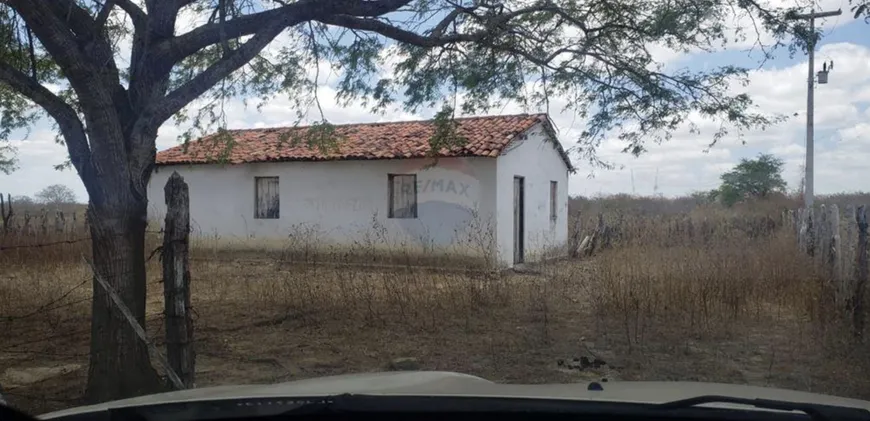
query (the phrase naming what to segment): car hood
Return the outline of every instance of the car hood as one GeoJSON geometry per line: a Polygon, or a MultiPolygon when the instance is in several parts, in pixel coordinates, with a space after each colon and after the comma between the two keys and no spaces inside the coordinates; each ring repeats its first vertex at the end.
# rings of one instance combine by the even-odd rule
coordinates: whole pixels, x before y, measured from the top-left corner
{"type": "MultiPolygon", "coordinates": [[[[870,410],[870,402],[813,393],[763,387],[728,384],[692,382],[601,382],[602,390],[588,390],[589,383],[549,384],[500,384],[475,376],[452,372],[404,371],[341,375],[271,384],[221,386],[201,388],[150,395],[63,410],[41,415],[39,419],[48,419],[75,414],[125,407],[184,402],[235,399],[312,397],[352,394],[384,396],[417,396],[527,398],[602,401],[611,401],[654,404],[706,395],[720,395],[745,398],[758,398],[861,408],[870,410]]],[[[713,406],[733,406],[727,404],[713,406]]]]}

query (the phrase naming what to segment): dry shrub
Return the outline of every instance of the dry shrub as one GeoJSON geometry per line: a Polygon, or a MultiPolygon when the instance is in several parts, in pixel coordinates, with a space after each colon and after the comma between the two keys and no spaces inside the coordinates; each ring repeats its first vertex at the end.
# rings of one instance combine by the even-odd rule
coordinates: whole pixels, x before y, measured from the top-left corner
{"type": "Polygon", "coordinates": [[[811,268],[796,255],[793,239],[778,236],[774,238],[752,240],[746,239],[735,239],[723,241],[714,247],[693,247],[689,246],[664,248],[636,246],[614,250],[601,255],[597,281],[589,291],[597,316],[619,315],[622,330],[629,344],[643,344],[645,335],[650,334],[696,335],[726,330],[736,322],[749,319],[759,321],[771,316],[770,312],[786,308],[803,313],[816,308],[814,300],[807,300],[805,294],[813,291],[818,282],[811,268]]]}
{"type": "Polygon", "coordinates": [[[825,313],[827,284],[807,258],[799,253],[794,236],[789,230],[781,230],[770,224],[770,217],[734,212],[711,212],[698,208],[694,213],[646,218],[624,218],[622,241],[616,247],[601,254],[596,275],[587,287],[596,316],[621,333],[629,349],[644,345],[649,336],[693,337],[728,333],[735,327],[747,322],[761,323],[772,318],[782,319],[793,318],[821,321],[825,313]]]}
{"type": "MultiPolygon", "coordinates": [[[[471,322],[474,317],[494,308],[503,308],[516,299],[521,300],[526,297],[511,296],[515,289],[503,279],[463,273],[443,273],[407,268],[368,270],[314,266],[301,266],[285,268],[275,264],[253,268],[244,276],[210,276],[211,281],[194,284],[194,295],[198,300],[225,306],[244,303],[277,314],[305,318],[313,325],[342,321],[363,327],[383,326],[389,324],[401,324],[413,330],[437,331],[447,324],[471,322]]],[[[209,269],[220,270],[226,267],[217,265],[212,268],[200,267],[200,274],[209,273],[209,269]]]]}

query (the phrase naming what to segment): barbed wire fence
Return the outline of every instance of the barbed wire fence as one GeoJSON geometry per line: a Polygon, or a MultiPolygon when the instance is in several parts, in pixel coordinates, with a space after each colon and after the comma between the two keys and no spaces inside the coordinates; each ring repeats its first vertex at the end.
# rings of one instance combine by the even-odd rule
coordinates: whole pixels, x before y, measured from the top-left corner
{"type": "MultiPolygon", "coordinates": [[[[4,225],[0,231],[0,266],[4,269],[0,275],[0,330],[6,339],[0,345],[0,404],[28,402],[42,408],[55,408],[79,402],[38,388],[32,391],[30,383],[16,384],[19,377],[33,368],[73,365],[86,367],[89,354],[86,349],[86,339],[90,334],[90,325],[83,322],[92,298],[93,277],[71,272],[57,274],[53,269],[46,270],[38,286],[33,284],[32,269],[39,267],[56,267],[90,253],[91,236],[83,217],[57,216],[58,225],[43,224],[48,218],[30,218],[30,229],[26,229],[28,222],[15,226],[5,225],[10,221],[9,211],[4,209],[4,225]]],[[[159,257],[159,240],[164,230],[146,230],[150,238],[148,242],[148,259],[159,257]]],[[[150,323],[162,323],[162,315],[150,323]]]]}
{"type": "MultiPolygon", "coordinates": [[[[145,325],[138,322],[126,305],[89,260],[89,251],[82,247],[91,242],[87,218],[57,210],[53,214],[53,225],[50,217],[51,213],[44,208],[35,216],[26,209],[21,220],[16,220],[11,196],[7,194],[6,200],[0,200],[0,221],[3,225],[0,234],[0,265],[12,270],[4,277],[0,275],[0,297],[18,295],[19,303],[10,305],[0,299],[0,331],[7,337],[15,337],[15,329],[23,333],[18,341],[0,345],[0,359],[9,360],[8,355],[15,356],[14,360],[52,359],[54,363],[75,361],[76,371],[87,361],[88,353],[80,350],[85,346],[80,339],[90,334],[89,323],[65,323],[57,314],[73,315],[92,299],[91,288],[102,288],[111,299],[116,310],[120,311],[160,365],[174,389],[183,389],[195,386],[192,308],[190,304],[189,241],[190,228],[188,185],[175,172],[166,185],[165,194],[169,204],[165,225],[158,230],[146,230],[146,247],[151,248],[146,263],[157,256],[163,261],[164,309],[157,321],[161,327],[165,324],[166,357],[162,354],[151,337],[146,334],[145,325]],[[35,261],[43,265],[61,262],[58,254],[65,258],[77,257],[90,270],[80,278],[73,276],[51,283],[51,291],[44,295],[14,275],[15,270],[29,271],[28,265],[35,261]],[[48,323],[48,329],[43,329],[39,322],[48,323]],[[40,303],[31,299],[46,296],[40,303]],[[78,349],[69,344],[77,340],[78,349]],[[57,348],[69,350],[58,352],[57,348]]],[[[8,396],[45,402],[71,403],[77,400],[59,399],[55,396],[37,396],[30,393],[20,393],[21,386],[4,388],[0,384],[0,403],[6,404],[8,396]]],[[[6,377],[6,370],[0,373],[0,381],[6,377]]]]}

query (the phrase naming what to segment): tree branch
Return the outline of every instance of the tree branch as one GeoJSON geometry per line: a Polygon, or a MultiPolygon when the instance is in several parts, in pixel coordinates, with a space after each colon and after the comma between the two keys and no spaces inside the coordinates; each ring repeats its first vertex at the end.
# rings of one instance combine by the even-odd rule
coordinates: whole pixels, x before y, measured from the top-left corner
{"type": "Polygon", "coordinates": [[[106,23],[109,17],[114,6],[114,0],[107,0],[103,6],[98,13],[94,20],[95,26],[97,31],[102,31],[103,27],[106,23]]]}
{"type": "Polygon", "coordinates": [[[478,41],[486,34],[482,32],[471,34],[452,34],[444,36],[423,36],[374,19],[364,19],[346,15],[335,15],[317,18],[320,22],[350,29],[354,29],[375,32],[391,39],[416,46],[430,48],[460,42],[471,42],[478,41]]]}
{"type": "Polygon", "coordinates": [[[28,52],[30,61],[31,71],[31,76],[34,81],[38,81],[37,62],[33,37],[33,33],[29,26],[26,30],[28,42],[28,52]]]}
{"type": "Polygon", "coordinates": [[[56,0],[47,3],[52,10],[55,16],[62,20],[77,36],[84,37],[89,37],[95,29],[94,26],[94,21],[90,14],[72,0],[56,0]]]}
{"type": "Polygon", "coordinates": [[[148,17],[142,9],[130,0],[107,0],[107,2],[112,1],[127,14],[131,18],[135,31],[145,30],[147,23],[147,19],[148,17]]]}
{"type": "Polygon", "coordinates": [[[286,22],[281,20],[273,21],[269,26],[265,27],[231,54],[219,60],[183,85],[171,92],[162,100],[153,105],[143,116],[158,126],[191,102],[209,90],[218,82],[246,64],[264,48],[288,26],[297,24],[309,19],[309,17],[300,15],[293,21],[286,22]]]}
{"type": "Polygon", "coordinates": [[[505,24],[516,17],[535,12],[559,10],[557,7],[547,2],[540,2],[533,5],[498,15],[488,19],[480,19],[485,29],[467,34],[459,34],[441,35],[455,12],[459,11],[467,13],[470,9],[456,9],[437,25],[430,35],[426,36],[391,25],[380,20],[354,16],[343,11],[338,14],[322,16],[314,18],[321,22],[350,29],[354,29],[375,32],[392,39],[405,43],[428,48],[461,42],[477,42],[489,35],[494,34],[505,24]]]}
{"type": "Polygon", "coordinates": [[[72,163],[80,173],[89,170],[90,160],[90,152],[84,128],[74,109],[65,102],[42,85],[31,79],[25,74],[19,71],[8,64],[0,61],[0,82],[9,86],[14,90],[43,108],[57,123],[66,142],[72,163]]]}
{"type": "Polygon", "coordinates": [[[221,42],[223,38],[233,39],[257,33],[274,22],[283,22],[285,27],[290,26],[301,21],[340,13],[355,16],[377,16],[394,11],[408,4],[412,0],[301,0],[282,7],[238,17],[223,23],[214,23],[203,25],[188,32],[159,43],[154,50],[160,61],[166,61],[173,64],[204,48],[221,42]],[[298,16],[307,15],[308,19],[299,20],[298,16]]]}
{"type": "MultiPolygon", "coordinates": [[[[78,87],[85,88],[82,82],[92,77],[94,72],[90,68],[90,62],[79,48],[72,28],[66,25],[52,9],[56,7],[58,3],[53,0],[8,0],[8,4],[14,8],[37,37],[47,51],[64,70],[74,88],[78,87]]],[[[89,20],[91,16],[86,14],[89,20]]]]}

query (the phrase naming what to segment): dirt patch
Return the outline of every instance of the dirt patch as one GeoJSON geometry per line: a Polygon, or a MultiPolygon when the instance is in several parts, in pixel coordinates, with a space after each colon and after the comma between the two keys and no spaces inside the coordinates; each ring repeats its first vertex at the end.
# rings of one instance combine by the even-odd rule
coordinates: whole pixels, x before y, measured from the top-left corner
{"type": "Polygon", "coordinates": [[[64,365],[52,366],[23,367],[7,368],[0,378],[0,384],[4,384],[6,388],[12,389],[44,381],[51,378],[61,376],[81,369],[81,364],[62,364],[64,365]]]}

